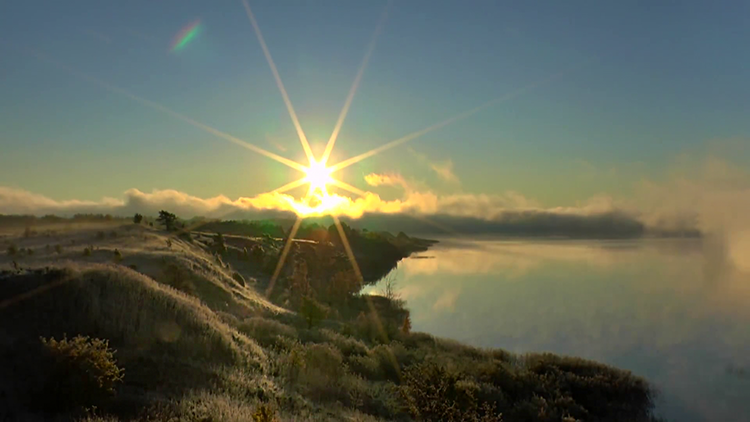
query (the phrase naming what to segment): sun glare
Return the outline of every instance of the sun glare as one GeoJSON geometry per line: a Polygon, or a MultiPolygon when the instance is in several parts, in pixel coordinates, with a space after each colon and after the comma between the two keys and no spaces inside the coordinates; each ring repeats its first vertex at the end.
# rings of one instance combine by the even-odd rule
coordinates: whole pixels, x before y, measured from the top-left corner
{"type": "Polygon", "coordinates": [[[320,162],[312,161],[309,167],[305,170],[306,176],[305,181],[310,184],[310,191],[312,192],[319,191],[325,195],[327,192],[326,185],[332,182],[331,174],[333,170],[325,166],[325,162],[320,162]]]}

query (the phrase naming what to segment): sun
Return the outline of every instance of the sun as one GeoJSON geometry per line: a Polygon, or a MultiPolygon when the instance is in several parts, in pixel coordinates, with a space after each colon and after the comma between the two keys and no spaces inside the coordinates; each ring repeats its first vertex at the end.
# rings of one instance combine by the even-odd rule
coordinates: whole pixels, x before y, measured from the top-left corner
{"type": "Polygon", "coordinates": [[[312,160],[309,167],[305,169],[305,175],[304,181],[310,184],[310,192],[319,191],[325,195],[327,191],[326,185],[333,182],[331,175],[333,170],[326,166],[325,162],[312,160]]]}

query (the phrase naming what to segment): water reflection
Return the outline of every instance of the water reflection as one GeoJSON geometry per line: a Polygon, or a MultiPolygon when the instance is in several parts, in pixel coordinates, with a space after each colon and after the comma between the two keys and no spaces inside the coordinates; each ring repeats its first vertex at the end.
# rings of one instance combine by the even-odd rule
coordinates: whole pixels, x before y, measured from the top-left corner
{"type": "Polygon", "coordinates": [[[427,253],[433,259],[406,259],[396,271],[399,291],[411,310],[414,329],[486,347],[500,347],[517,352],[546,351],[581,356],[610,363],[647,377],[663,391],[663,400],[659,407],[672,421],[738,421],[750,414],[750,380],[727,368],[750,368],[750,279],[747,263],[737,259],[747,257],[726,246],[726,239],[625,241],[464,241],[445,239],[439,246],[427,253]]]}

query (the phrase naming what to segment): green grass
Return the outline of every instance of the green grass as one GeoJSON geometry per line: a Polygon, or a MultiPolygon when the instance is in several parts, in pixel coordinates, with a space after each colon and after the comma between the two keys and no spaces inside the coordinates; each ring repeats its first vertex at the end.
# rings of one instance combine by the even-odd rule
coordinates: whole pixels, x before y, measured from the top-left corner
{"type": "MultiPolygon", "coordinates": [[[[97,253],[86,259],[79,253],[68,255],[83,262],[40,262],[30,270],[6,272],[0,276],[0,405],[11,419],[105,421],[123,420],[252,421],[330,420],[519,421],[653,421],[654,391],[643,379],[615,368],[582,359],[545,354],[515,355],[500,349],[485,350],[403,329],[409,311],[396,299],[354,296],[324,304],[309,296],[287,311],[265,299],[253,283],[239,284],[240,267],[226,268],[212,259],[210,247],[173,238],[173,247],[164,249],[165,239],[154,233],[154,249],[134,250],[123,245],[120,265],[113,262],[110,253],[106,261],[96,263],[97,253]],[[50,380],[71,380],[49,369],[41,338],[90,339],[91,356],[105,356],[123,370],[122,379],[112,383],[107,399],[87,400],[86,387],[75,387],[71,396],[52,415],[44,400],[27,400],[31,391],[44,391],[50,380]]],[[[310,286],[325,286],[325,280],[311,280],[310,286]]],[[[121,234],[116,241],[126,243],[128,234],[121,234]]],[[[141,240],[145,235],[140,231],[132,235],[141,240]]],[[[138,229],[157,233],[145,226],[138,229]]]]}

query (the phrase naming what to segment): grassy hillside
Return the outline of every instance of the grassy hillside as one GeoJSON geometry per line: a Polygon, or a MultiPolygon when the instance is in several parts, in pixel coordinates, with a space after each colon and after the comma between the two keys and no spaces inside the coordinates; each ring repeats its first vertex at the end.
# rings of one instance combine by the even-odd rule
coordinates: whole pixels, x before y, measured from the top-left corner
{"type": "Polygon", "coordinates": [[[589,361],[545,354],[516,355],[500,350],[481,350],[410,330],[408,308],[394,297],[358,295],[362,282],[328,255],[338,250],[303,241],[272,288],[267,269],[275,265],[279,242],[238,236],[212,236],[161,231],[148,226],[112,222],[59,229],[55,233],[6,231],[0,241],[0,360],[0,420],[177,421],[213,421],[330,420],[353,421],[404,420],[452,421],[650,421],[654,392],[644,380],[617,369],[589,361]]]}

